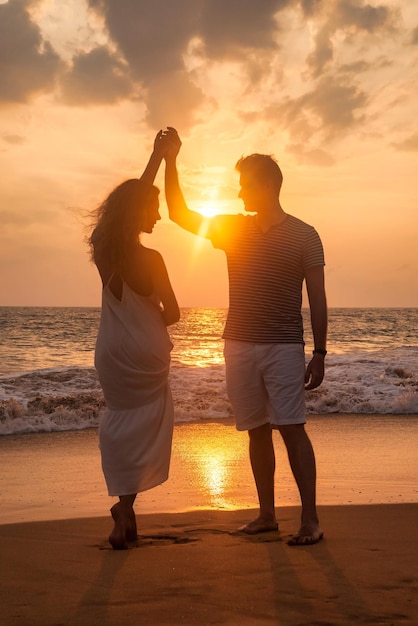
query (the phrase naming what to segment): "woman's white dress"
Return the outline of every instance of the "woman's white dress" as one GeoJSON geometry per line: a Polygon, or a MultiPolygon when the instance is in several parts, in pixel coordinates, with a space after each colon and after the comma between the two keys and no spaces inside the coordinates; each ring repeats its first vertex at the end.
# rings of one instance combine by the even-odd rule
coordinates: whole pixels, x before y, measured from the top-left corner
{"type": "Polygon", "coordinates": [[[101,318],[95,353],[95,364],[107,407],[99,423],[99,439],[103,471],[110,496],[134,494],[152,488],[167,480],[170,462],[174,419],[173,403],[168,381],[169,368],[172,345],[157,300],[152,296],[148,297],[140,296],[123,281],[122,300],[118,300],[107,285],[103,288],[101,318]]]}

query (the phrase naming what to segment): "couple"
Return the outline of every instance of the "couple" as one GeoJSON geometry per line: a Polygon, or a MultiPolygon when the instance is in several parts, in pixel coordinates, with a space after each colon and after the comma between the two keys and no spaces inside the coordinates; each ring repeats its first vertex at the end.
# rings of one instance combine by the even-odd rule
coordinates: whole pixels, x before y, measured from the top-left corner
{"type": "Polygon", "coordinates": [[[283,211],[279,199],[283,176],[276,161],[268,155],[255,154],[240,159],[235,167],[240,175],[240,196],[249,215],[219,215],[209,219],[188,209],[179,186],[176,161],[182,143],[175,128],[157,133],[152,154],[141,178],[126,181],[117,187],[98,208],[95,227],[90,238],[93,259],[103,282],[102,314],[96,347],[95,363],[107,407],[98,427],[103,470],[110,496],[119,496],[119,501],[110,509],[115,525],[108,539],[114,549],[123,549],[138,536],[133,506],[137,493],[159,485],[168,478],[173,428],[173,405],[168,382],[171,344],[166,327],[179,320],[179,309],[161,254],[141,245],[138,238],[141,232],[151,233],[159,215],[158,189],[152,185],[162,160],[166,162],[165,189],[170,219],[194,234],[202,233],[226,253],[229,273],[229,308],[224,334],[227,390],[238,430],[248,430],[250,459],[260,505],[259,517],[239,529],[242,533],[253,534],[278,530],[274,502],[275,459],[271,429],[278,429],[285,443],[291,467],[300,492],[302,510],[300,530],[288,540],[290,545],[310,545],[322,539],[316,508],[316,473],[314,451],[305,429],[305,390],[317,388],[323,380],[327,325],[327,310],[324,283],[324,256],[320,238],[312,227],[283,211]],[[315,349],[306,368],[305,363],[301,309],[303,280],[307,287],[315,349]]]}

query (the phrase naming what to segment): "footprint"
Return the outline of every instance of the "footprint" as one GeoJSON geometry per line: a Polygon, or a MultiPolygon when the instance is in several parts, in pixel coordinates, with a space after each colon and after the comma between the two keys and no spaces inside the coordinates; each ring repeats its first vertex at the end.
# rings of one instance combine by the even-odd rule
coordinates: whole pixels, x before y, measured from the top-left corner
{"type": "Polygon", "coordinates": [[[153,545],[154,546],[158,546],[170,544],[183,544],[195,542],[199,541],[199,539],[192,537],[186,537],[182,534],[156,534],[154,535],[139,535],[137,541],[137,547],[153,545]]]}

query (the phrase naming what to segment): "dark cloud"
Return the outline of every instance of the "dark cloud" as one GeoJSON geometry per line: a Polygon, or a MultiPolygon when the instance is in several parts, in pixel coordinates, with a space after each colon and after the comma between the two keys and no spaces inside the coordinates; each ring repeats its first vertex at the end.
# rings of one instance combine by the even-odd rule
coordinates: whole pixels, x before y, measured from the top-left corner
{"type": "Polygon", "coordinates": [[[292,0],[263,0],[263,2],[254,2],[254,0],[208,0],[204,3],[199,22],[199,33],[205,44],[205,49],[208,57],[214,59],[242,58],[248,49],[272,50],[278,47],[274,36],[277,30],[277,24],[274,18],[276,13],[292,4],[292,0]]]}
{"type": "Polygon", "coordinates": [[[341,26],[352,26],[359,30],[364,30],[370,33],[374,32],[382,27],[386,27],[391,23],[392,13],[390,8],[384,5],[374,6],[370,4],[366,4],[361,0],[339,0],[337,12],[337,19],[341,26]]]}
{"type": "Polygon", "coordinates": [[[111,104],[128,97],[132,94],[132,83],[127,74],[126,65],[112,55],[106,47],[98,47],[87,53],[81,53],[73,58],[72,67],[63,76],[61,80],[62,97],[67,104],[76,105],[84,105],[111,104]]]}
{"type": "Polygon", "coordinates": [[[418,27],[414,28],[411,34],[411,39],[410,41],[412,45],[418,45],[418,27]]]}
{"type": "Polygon", "coordinates": [[[26,141],[24,137],[19,135],[11,134],[3,134],[2,137],[1,137],[3,141],[12,145],[20,145],[24,143],[26,141]]]}
{"type": "Polygon", "coordinates": [[[200,88],[193,83],[184,70],[160,77],[149,83],[146,96],[148,110],[147,121],[154,128],[161,128],[174,124],[183,129],[187,128],[194,123],[200,120],[199,116],[204,114],[202,106],[206,103],[206,109],[216,107],[216,103],[206,98],[200,88]]]}
{"type": "Polygon", "coordinates": [[[244,73],[249,84],[257,84],[269,69],[269,64],[264,62],[266,50],[270,54],[276,47],[274,35],[277,31],[276,13],[294,2],[294,0],[265,0],[257,3],[252,0],[180,0],[171,3],[164,0],[110,0],[89,0],[89,6],[103,17],[110,37],[128,64],[132,77],[142,85],[148,110],[148,121],[154,125],[160,120],[165,119],[170,112],[178,124],[189,124],[213,105],[193,81],[193,77],[185,68],[184,57],[192,41],[200,41],[200,52],[206,60],[238,60],[243,62],[248,71],[244,73]],[[255,58],[254,51],[260,51],[260,59],[255,58]]]}
{"type": "Polygon", "coordinates": [[[363,60],[359,60],[348,64],[344,64],[339,67],[339,72],[344,73],[350,74],[354,74],[358,75],[359,74],[367,71],[375,66],[363,60]]]}
{"type": "MultiPolygon", "coordinates": [[[[13,199],[14,209],[0,209],[0,224],[2,233],[16,227],[30,228],[34,225],[42,224],[49,225],[57,220],[57,212],[39,209],[32,207],[31,211],[27,212],[27,199],[17,198],[14,195],[13,199]]],[[[7,201],[2,198],[2,202],[7,201]]]]}
{"type": "Polygon", "coordinates": [[[350,37],[358,33],[385,34],[393,27],[394,14],[384,3],[374,6],[362,0],[335,0],[332,13],[328,0],[177,0],[87,0],[89,8],[102,16],[111,44],[75,54],[70,65],[63,64],[29,16],[30,0],[11,0],[0,6],[0,102],[25,102],[37,92],[54,89],[58,83],[64,103],[81,106],[112,104],[124,99],[142,98],[147,108],[147,120],[154,128],[173,122],[183,130],[210,114],[218,104],[200,89],[195,71],[185,61],[192,47],[198,67],[230,60],[237,63],[236,75],[241,77],[241,92],[243,99],[253,89],[262,89],[264,79],[279,92],[282,78],[280,62],[280,19],[285,8],[299,9],[317,30],[313,49],[306,61],[311,73],[302,78],[318,80],[317,87],[295,101],[290,100],[279,106],[280,114],[287,119],[296,134],[294,141],[328,127],[335,131],[350,127],[362,117],[358,114],[368,99],[349,81],[358,73],[369,69],[364,59],[353,56],[352,63],[339,66],[334,60],[335,34],[350,37]]]}
{"type": "Polygon", "coordinates": [[[353,126],[359,119],[357,114],[358,110],[366,106],[367,102],[367,96],[357,85],[341,82],[336,78],[328,76],[320,80],[315,90],[311,91],[300,98],[298,103],[304,110],[310,110],[313,114],[319,118],[322,127],[328,129],[330,133],[341,130],[345,130],[353,126]]]}
{"type": "Polygon", "coordinates": [[[196,112],[205,102],[204,94],[193,82],[185,67],[183,59],[188,43],[197,29],[197,22],[202,4],[201,0],[177,0],[169,3],[164,0],[126,0],[122,3],[117,0],[89,0],[90,7],[103,16],[109,35],[128,64],[132,78],[143,88],[143,96],[148,109],[148,122],[154,127],[159,127],[171,122],[183,128],[194,122],[196,112]]]}
{"type": "Polygon", "coordinates": [[[314,15],[320,8],[323,3],[323,0],[300,0],[300,4],[304,14],[306,17],[310,17],[314,15]]]}
{"type": "Polygon", "coordinates": [[[101,15],[104,19],[109,35],[128,63],[132,74],[139,80],[146,84],[153,81],[159,76],[184,70],[184,64],[182,56],[185,52],[189,41],[197,29],[197,22],[203,0],[177,0],[171,3],[164,0],[99,0],[89,0],[89,6],[101,15]]]}
{"type": "Polygon", "coordinates": [[[393,30],[397,15],[395,10],[383,5],[375,6],[365,3],[361,0],[337,0],[333,13],[324,21],[315,38],[315,48],[306,59],[314,77],[319,77],[334,57],[334,49],[333,38],[336,33],[342,33],[348,36],[362,32],[372,35],[379,33],[385,33],[393,30]]]}
{"type": "Polygon", "coordinates": [[[32,22],[28,9],[32,3],[24,0],[10,0],[5,4],[0,4],[0,103],[26,103],[33,94],[53,89],[56,76],[61,66],[60,59],[48,42],[43,41],[40,31],[36,24],[32,22]]]}
{"type": "Polygon", "coordinates": [[[326,26],[320,29],[315,38],[315,43],[314,50],[307,56],[307,65],[311,68],[313,76],[316,77],[321,74],[328,63],[332,61],[334,54],[334,47],[331,38],[334,30],[328,25],[326,26]]]}
{"type": "Polygon", "coordinates": [[[392,143],[392,145],[396,150],[401,151],[414,152],[418,152],[418,131],[408,138],[400,142],[392,143]]]}
{"type": "Polygon", "coordinates": [[[291,144],[286,147],[286,152],[292,154],[301,162],[309,165],[313,165],[325,167],[329,167],[335,164],[335,159],[327,152],[321,148],[307,149],[306,144],[291,144]]]}
{"type": "Polygon", "coordinates": [[[342,136],[353,127],[363,121],[362,109],[367,105],[367,95],[356,85],[345,80],[339,76],[327,76],[318,81],[314,89],[295,99],[287,98],[283,102],[267,108],[264,112],[265,118],[281,126],[292,138],[294,145],[305,143],[308,149],[314,143],[332,141],[342,136]]]}
{"type": "Polygon", "coordinates": [[[274,35],[277,30],[277,24],[274,17],[279,11],[293,4],[295,0],[265,0],[258,2],[251,0],[178,0],[171,2],[163,0],[119,0],[89,0],[89,6],[104,17],[109,34],[121,51],[138,78],[145,81],[152,80],[158,75],[184,69],[183,56],[190,41],[196,37],[201,38],[205,47],[206,56],[211,59],[227,59],[237,55],[241,57],[244,50],[253,49],[267,50],[276,47],[274,35]]]}

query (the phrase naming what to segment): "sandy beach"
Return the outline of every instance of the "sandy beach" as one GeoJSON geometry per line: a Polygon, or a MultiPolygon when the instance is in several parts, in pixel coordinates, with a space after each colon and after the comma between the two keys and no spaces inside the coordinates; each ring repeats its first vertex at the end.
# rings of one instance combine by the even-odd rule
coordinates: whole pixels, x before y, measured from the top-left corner
{"type": "Polygon", "coordinates": [[[388,449],[387,421],[373,423],[373,441],[367,438],[363,423],[350,416],[345,419],[360,433],[352,442],[345,421],[338,421],[335,437],[345,440],[338,446],[332,434],[337,420],[310,420],[309,430],[318,455],[318,502],[325,539],[311,547],[289,547],[285,541],[298,527],[300,509],[279,438],[275,442],[278,459],[277,509],[280,531],[252,537],[230,534],[256,514],[255,494],[247,459],[246,434],[237,433],[231,424],[195,424],[176,426],[170,480],[138,498],[138,542],[125,551],[113,552],[106,540],[111,526],[107,511],[112,501],[106,494],[99,464],[95,431],[1,438],[0,449],[2,510],[0,530],[1,624],[7,626],[68,625],[205,624],[297,626],[367,624],[397,625],[418,623],[418,581],[416,529],[418,518],[416,483],[416,417],[410,416],[410,426],[388,449]],[[354,457],[349,445],[361,452],[363,463],[354,457]],[[386,442],[385,459],[380,448],[386,442]]]}

